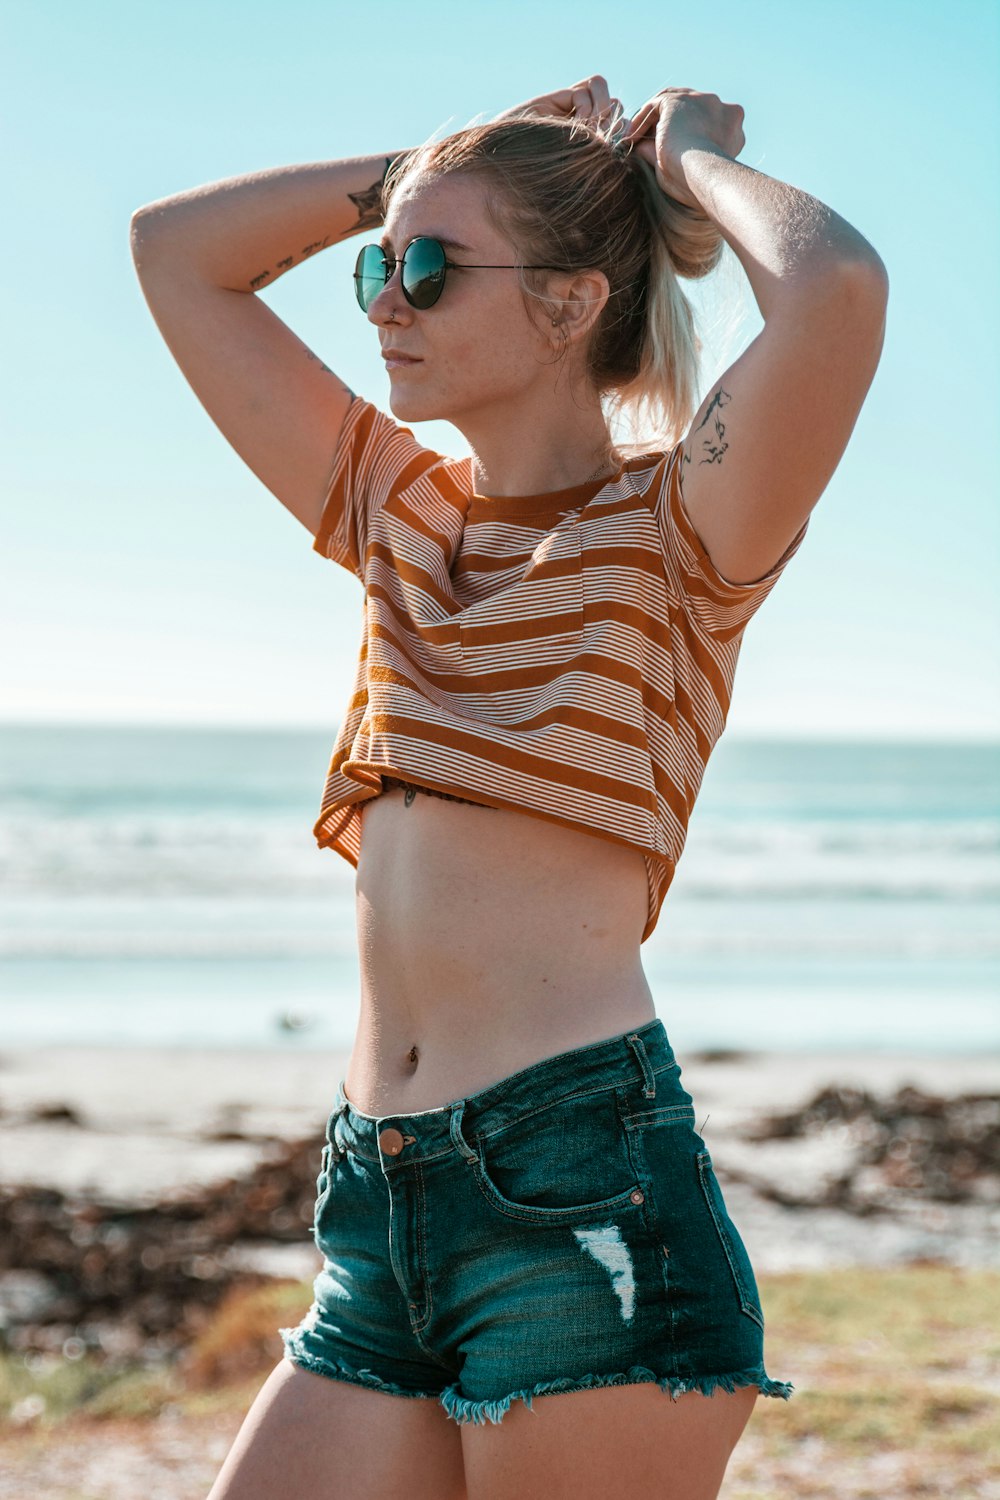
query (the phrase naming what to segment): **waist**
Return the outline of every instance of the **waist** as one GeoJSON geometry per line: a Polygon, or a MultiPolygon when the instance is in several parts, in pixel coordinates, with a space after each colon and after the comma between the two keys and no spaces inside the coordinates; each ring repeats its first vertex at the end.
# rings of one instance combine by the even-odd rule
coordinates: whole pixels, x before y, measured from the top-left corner
{"type": "Polygon", "coordinates": [[[357,1031],[346,1076],[346,1090],[357,1110],[373,1115],[434,1109],[489,1086],[539,1062],[656,1021],[655,1006],[644,975],[635,982],[630,977],[602,991],[563,995],[557,1002],[552,995],[510,990],[497,999],[490,993],[436,994],[425,1004],[401,1003],[385,993],[363,995],[357,1031]]]}
{"type": "Polygon", "coordinates": [[[649,897],[645,861],[638,850],[503,808],[489,808],[418,796],[409,802],[396,788],[365,805],[362,845],[356,875],[357,922],[361,984],[361,1013],[350,1081],[368,1099],[406,1096],[413,1107],[433,1107],[483,1081],[502,1076],[543,1056],[645,1023],[656,1014],[639,953],[649,897]]]}
{"type": "Polygon", "coordinates": [[[370,1113],[436,1108],[546,1058],[655,1020],[655,1008],[638,949],[603,951],[598,943],[589,948],[578,931],[532,932],[526,941],[509,922],[485,920],[468,928],[448,926],[446,919],[403,927],[366,923],[364,906],[359,905],[361,1006],[348,1078],[348,1093],[360,1110],[370,1113]]]}
{"type": "MultiPolygon", "coordinates": [[[[656,1019],[622,1033],[600,1038],[556,1055],[545,1055],[526,1068],[482,1088],[461,1093],[463,1133],[475,1138],[488,1136],[573,1095],[594,1100],[598,1094],[631,1085],[649,1090],[649,1096],[661,1100],[660,1107],[693,1113],[691,1096],[680,1091],[681,1069],[661,1021],[656,1019]]],[[[336,1141],[341,1150],[346,1146],[379,1161],[376,1124],[389,1113],[402,1118],[400,1123],[419,1119],[420,1138],[405,1143],[419,1148],[406,1153],[408,1163],[416,1158],[431,1159],[447,1150],[452,1143],[448,1106],[458,1101],[451,1098],[427,1111],[414,1107],[373,1112],[361,1108],[350,1087],[342,1079],[334,1118],[347,1117],[336,1141]]]]}

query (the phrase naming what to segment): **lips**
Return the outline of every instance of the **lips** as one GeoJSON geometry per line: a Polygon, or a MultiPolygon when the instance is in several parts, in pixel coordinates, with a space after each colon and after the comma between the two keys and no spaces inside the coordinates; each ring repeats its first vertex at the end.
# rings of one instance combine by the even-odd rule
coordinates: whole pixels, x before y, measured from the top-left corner
{"type": "Polygon", "coordinates": [[[422,361],[415,357],[406,354],[399,350],[393,349],[384,349],[381,351],[383,359],[387,362],[397,362],[416,363],[422,361]]]}

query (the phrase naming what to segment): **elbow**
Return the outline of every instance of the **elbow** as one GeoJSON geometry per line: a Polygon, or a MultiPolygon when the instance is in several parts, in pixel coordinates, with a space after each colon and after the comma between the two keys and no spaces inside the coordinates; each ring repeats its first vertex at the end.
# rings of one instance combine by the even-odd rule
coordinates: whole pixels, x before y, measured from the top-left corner
{"type": "Polygon", "coordinates": [[[851,260],[847,266],[853,281],[859,290],[881,302],[884,308],[888,301],[889,281],[887,269],[881,258],[873,250],[870,255],[851,260]]]}
{"type": "Polygon", "coordinates": [[[143,232],[141,221],[142,210],[137,210],[132,216],[130,220],[129,246],[132,259],[138,268],[142,248],[143,232]]]}
{"type": "Polygon", "coordinates": [[[154,248],[160,244],[161,238],[155,227],[157,216],[147,206],[133,212],[130,220],[129,245],[132,258],[137,270],[141,270],[144,260],[147,265],[152,255],[154,248]]]}
{"type": "Polygon", "coordinates": [[[148,225],[147,210],[143,207],[133,212],[130,219],[130,243],[135,246],[143,236],[148,225]]]}
{"type": "Polygon", "coordinates": [[[130,221],[130,240],[133,244],[138,243],[140,239],[148,239],[155,224],[163,220],[163,202],[160,200],[143,206],[133,212],[130,221]]]}

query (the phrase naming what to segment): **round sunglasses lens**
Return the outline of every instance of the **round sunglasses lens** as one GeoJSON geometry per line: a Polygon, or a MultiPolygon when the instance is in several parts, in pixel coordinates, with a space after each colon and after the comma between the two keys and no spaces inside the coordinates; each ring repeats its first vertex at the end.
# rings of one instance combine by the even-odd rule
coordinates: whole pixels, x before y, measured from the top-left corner
{"type": "Polygon", "coordinates": [[[417,238],[411,242],[405,252],[402,277],[403,290],[411,304],[419,309],[429,308],[437,301],[443,288],[446,270],[444,249],[437,240],[426,238],[417,238]]]}
{"type": "Polygon", "coordinates": [[[374,299],[384,287],[387,281],[385,258],[380,246],[373,244],[363,246],[357,258],[354,275],[357,299],[363,311],[367,311],[374,299]]]}

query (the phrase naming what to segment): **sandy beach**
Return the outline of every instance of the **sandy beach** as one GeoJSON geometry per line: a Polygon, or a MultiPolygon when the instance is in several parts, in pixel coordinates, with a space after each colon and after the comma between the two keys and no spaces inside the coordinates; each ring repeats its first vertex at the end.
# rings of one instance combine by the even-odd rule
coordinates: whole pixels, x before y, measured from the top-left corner
{"type": "MultiPolygon", "coordinates": [[[[68,1047],[0,1051],[0,1184],[51,1187],[70,1195],[138,1206],[155,1204],[174,1192],[207,1186],[251,1171],[277,1143],[320,1138],[348,1060],[341,1052],[68,1047]]],[[[781,1199],[805,1199],[844,1171],[857,1149],[857,1132],[841,1122],[789,1139],[752,1140],[752,1131],[768,1112],[799,1110],[823,1088],[865,1090],[881,1099],[907,1087],[945,1098],[999,1092],[1000,1056],[960,1056],[743,1052],[682,1056],[683,1083],[695,1100],[696,1125],[712,1152],[732,1215],[761,1271],[857,1264],[896,1264],[923,1257],[969,1266],[1000,1266],[1000,1206],[987,1191],[971,1192],[967,1201],[940,1202],[924,1195],[864,1219],[836,1206],[802,1208],[781,1199]]],[[[305,1233],[301,1245],[256,1246],[256,1263],[283,1275],[308,1274],[319,1257],[305,1233]]]]}

